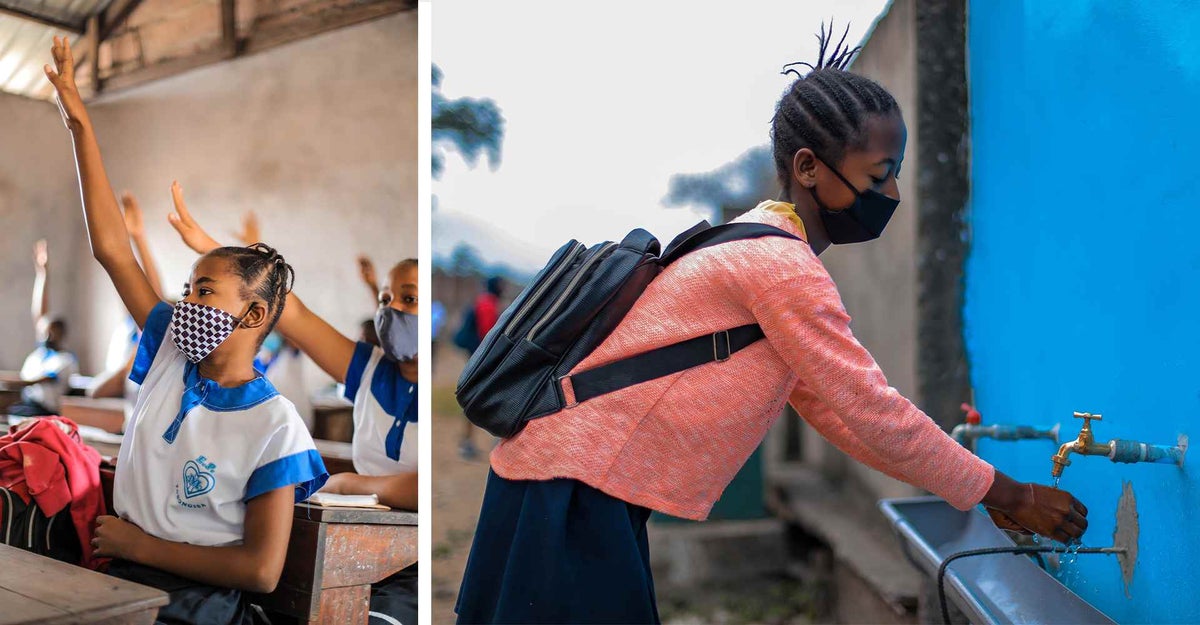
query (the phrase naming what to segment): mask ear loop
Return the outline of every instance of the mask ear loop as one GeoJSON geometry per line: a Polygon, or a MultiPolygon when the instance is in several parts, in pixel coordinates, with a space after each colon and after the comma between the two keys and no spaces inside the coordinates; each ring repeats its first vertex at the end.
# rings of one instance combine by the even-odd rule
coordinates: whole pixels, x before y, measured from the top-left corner
{"type": "Polygon", "coordinates": [[[251,302],[248,307],[245,313],[239,317],[232,317],[235,321],[234,328],[243,327],[247,329],[253,329],[243,325],[243,322],[246,316],[248,316],[249,312],[256,306],[256,302],[251,302]]]}

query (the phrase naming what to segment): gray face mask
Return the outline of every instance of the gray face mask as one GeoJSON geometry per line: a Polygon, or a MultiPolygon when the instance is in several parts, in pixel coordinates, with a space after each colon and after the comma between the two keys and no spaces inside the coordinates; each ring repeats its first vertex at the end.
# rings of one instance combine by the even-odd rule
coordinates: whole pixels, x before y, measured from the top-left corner
{"type": "Polygon", "coordinates": [[[376,313],[375,324],[381,347],[386,355],[397,362],[402,362],[414,359],[418,352],[419,336],[418,332],[417,315],[400,311],[388,306],[381,306],[376,313]]]}

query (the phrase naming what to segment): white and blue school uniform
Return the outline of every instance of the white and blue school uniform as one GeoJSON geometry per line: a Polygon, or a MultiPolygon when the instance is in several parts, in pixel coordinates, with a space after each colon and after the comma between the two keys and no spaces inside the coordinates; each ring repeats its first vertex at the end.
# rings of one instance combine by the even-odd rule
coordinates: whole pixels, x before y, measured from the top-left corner
{"type": "Polygon", "coordinates": [[[55,414],[59,413],[61,397],[67,393],[70,375],[78,373],[78,365],[75,355],[71,352],[52,349],[43,344],[37,347],[25,360],[20,372],[20,377],[25,380],[49,379],[25,387],[22,391],[22,400],[33,403],[55,414]]]}
{"type": "MultiPolygon", "coordinates": [[[[403,378],[397,363],[385,356],[381,348],[358,341],[345,377],[344,397],[354,403],[353,413],[354,429],[352,441],[352,457],[356,472],[363,475],[381,476],[418,471],[417,385],[403,378]]],[[[369,625],[401,623],[405,625],[416,622],[418,565],[415,564],[372,586],[369,617],[369,625]]]]}
{"type": "Polygon", "coordinates": [[[418,471],[417,401],[417,385],[407,380],[401,375],[399,365],[385,356],[382,349],[363,342],[358,342],[345,376],[344,396],[354,403],[353,413],[354,429],[352,441],[352,457],[356,472],[363,475],[381,476],[418,471]]]}
{"type": "Polygon", "coordinates": [[[133,415],[122,441],[114,486],[114,506],[117,514],[150,534],[166,540],[209,546],[232,545],[243,541],[246,502],[263,493],[285,486],[295,486],[295,501],[302,501],[322,486],[329,477],[309,433],[292,404],[261,376],[241,386],[226,389],[200,375],[197,367],[180,352],[172,340],[171,307],[161,302],[148,314],[130,377],[141,385],[133,415]]]}

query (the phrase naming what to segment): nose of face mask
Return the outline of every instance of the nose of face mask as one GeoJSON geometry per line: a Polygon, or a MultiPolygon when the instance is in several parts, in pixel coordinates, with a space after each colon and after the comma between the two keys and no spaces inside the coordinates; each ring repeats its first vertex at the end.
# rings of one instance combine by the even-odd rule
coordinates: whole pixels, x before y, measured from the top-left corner
{"type": "Polygon", "coordinates": [[[417,315],[397,310],[388,306],[381,306],[377,312],[375,322],[381,347],[387,356],[398,362],[412,360],[418,353],[418,334],[417,315]]]}

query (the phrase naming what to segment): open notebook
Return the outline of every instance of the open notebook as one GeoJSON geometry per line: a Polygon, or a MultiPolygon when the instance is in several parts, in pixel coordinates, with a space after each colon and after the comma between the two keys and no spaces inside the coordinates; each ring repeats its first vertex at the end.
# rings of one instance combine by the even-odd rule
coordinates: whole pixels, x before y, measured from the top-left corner
{"type": "Polygon", "coordinates": [[[391,509],[387,506],[379,503],[378,496],[374,494],[366,495],[347,495],[324,493],[318,492],[310,497],[306,502],[325,507],[346,507],[380,509],[386,510],[391,509]]]}

